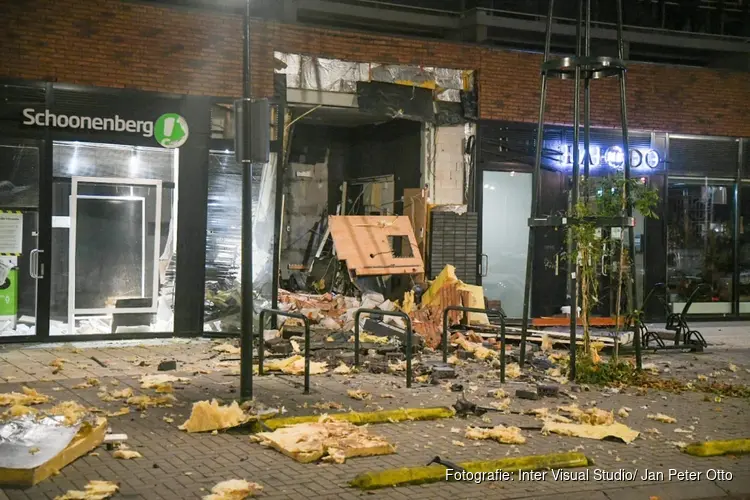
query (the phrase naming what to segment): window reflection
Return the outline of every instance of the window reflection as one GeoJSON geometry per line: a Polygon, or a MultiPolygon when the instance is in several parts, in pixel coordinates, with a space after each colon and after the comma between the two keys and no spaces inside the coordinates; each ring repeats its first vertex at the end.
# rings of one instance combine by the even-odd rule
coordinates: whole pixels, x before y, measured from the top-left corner
{"type": "Polygon", "coordinates": [[[732,223],[734,200],[732,182],[719,182],[702,179],[676,180],[670,178],[668,192],[667,220],[668,224],[668,287],[674,312],[681,311],[695,291],[694,302],[688,311],[692,314],[731,314],[733,259],[733,246],[732,223]]]}

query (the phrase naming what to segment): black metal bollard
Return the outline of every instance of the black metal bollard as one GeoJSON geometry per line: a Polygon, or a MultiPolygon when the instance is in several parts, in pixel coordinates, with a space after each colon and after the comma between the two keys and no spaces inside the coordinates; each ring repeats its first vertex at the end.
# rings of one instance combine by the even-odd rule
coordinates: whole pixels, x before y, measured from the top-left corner
{"type": "Polygon", "coordinates": [[[459,311],[467,313],[485,313],[485,314],[499,317],[501,326],[500,330],[501,346],[500,352],[501,374],[501,383],[505,383],[506,351],[506,331],[505,316],[502,311],[493,309],[488,309],[472,308],[460,306],[447,306],[443,312],[443,331],[442,340],[443,362],[446,363],[448,356],[448,316],[451,311],[459,311]]]}
{"type": "Polygon", "coordinates": [[[384,316],[389,316],[400,317],[405,320],[407,326],[406,337],[406,385],[409,389],[412,384],[412,367],[413,333],[411,320],[406,313],[399,311],[385,311],[377,309],[358,309],[355,313],[354,317],[355,325],[355,366],[359,367],[360,353],[360,334],[359,319],[362,313],[377,314],[384,316]]]}
{"type": "Polygon", "coordinates": [[[286,312],[272,309],[262,309],[259,316],[260,326],[260,337],[258,350],[259,366],[259,375],[263,376],[264,350],[264,341],[263,332],[265,324],[264,320],[267,313],[273,316],[282,316],[302,320],[305,328],[304,341],[304,356],[305,360],[304,377],[304,394],[309,394],[310,386],[310,319],[299,313],[286,312]]]}

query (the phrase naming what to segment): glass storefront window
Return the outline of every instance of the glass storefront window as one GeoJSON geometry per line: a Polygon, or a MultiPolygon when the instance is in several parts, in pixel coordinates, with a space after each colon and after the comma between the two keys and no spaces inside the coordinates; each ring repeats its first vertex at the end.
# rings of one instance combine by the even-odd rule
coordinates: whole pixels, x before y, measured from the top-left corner
{"type": "MultiPolygon", "coordinates": [[[[204,332],[236,333],[240,331],[241,292],[242,179],[242,166],[236,162],[232,152],[210,152],[209,163],[206,251],[206,277],[204,301],[204,332]]],[[[259,166],[254,164],[252,175],[253,263],[253,285],[255,296],[254,309],[270,307],[272,287],[272,268],[276,154],[272,152],[269,164],[259,166]]]]}
{"type": "Polygon", "coordinates": [[[738,230],[739,246],[738,290],[739,300],[739,314],[750,314],[750,183],[743,183],[740,188],[740,195],[739,226],[738,230]]]}
{"type": "Polygon", "coordinates": [[[176,193],[178,150],[104,144],[55,142],[53,148],[53,200],[50,335],[162,332],[173,332],[177,216],[176,193]]]}
{"type": "Polygon", "coordinates": [[[668,231],[667,280],[673,312],[680,312],[692,294],[700,286],[690,310],[689,314],[732,314],[733,238],[734,187],[732,181],[713,180],[704,178],[670,178],[668,185],[667,223],[668,231]]]}

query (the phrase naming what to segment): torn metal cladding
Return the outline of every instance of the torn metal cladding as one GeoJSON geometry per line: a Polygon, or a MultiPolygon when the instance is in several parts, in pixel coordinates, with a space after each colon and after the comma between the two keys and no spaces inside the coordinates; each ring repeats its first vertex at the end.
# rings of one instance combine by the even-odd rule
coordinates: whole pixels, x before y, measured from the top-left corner
{"type": "Polygon", "coordinates": [[[390,83],[436,90],[435,99],[439,101],[461,102],[460,91],[470,91],[474,86],[474,71],[444,68],[357,62],[303,55],[275,52],[274,56],[278,63],[276,72],[286,75],[288,88],[296,88],[306,90],[352,93],[357,92],[357,82],[375,82],[390,83]]]}

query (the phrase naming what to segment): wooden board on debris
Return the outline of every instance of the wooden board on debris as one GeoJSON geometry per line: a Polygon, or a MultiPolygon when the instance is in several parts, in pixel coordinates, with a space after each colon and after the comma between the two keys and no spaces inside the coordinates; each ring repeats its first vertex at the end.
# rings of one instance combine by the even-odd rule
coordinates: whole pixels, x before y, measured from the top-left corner
{"type": "Polygon", "coordinates": [[[347,268],[359,276],[372,276],[402,274],[420,274],[425,272],[419,248],[409,218],[405,216],[329,216],[329,227],[338,259],[346,262],[347,268]],[[400,257],[395,255],[404,240],[408,240],[411,256],[400,257]]]}

